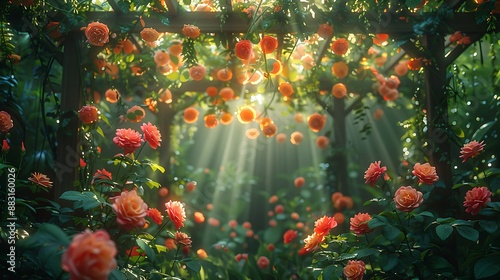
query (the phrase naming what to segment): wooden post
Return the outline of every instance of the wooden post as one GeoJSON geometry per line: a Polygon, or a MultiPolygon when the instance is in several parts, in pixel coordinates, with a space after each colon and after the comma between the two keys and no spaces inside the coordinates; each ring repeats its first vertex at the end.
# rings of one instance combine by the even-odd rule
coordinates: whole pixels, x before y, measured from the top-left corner
{"type": "Polygon", "coordinates": [[[62,193],[73,185],[73,183],[78,177],[77,171],[80,161],[80,157],[78,145],[78,136],[79,120],[67,112],[79,110],[82,90],[81,72],[80,51],[82,47],[79,38],[80,34],[77,32],[72,32],[66,37],[64,46],[61,103],[60,111],[62,116],[60,120],[60,125],[57,135],[57,140],[56,165],[53,192],[53,198],[57,201],[62,193]],[[65,116],[71,117],[66,119],[65,116]]]}
{"type": "Polygon", "coordinates": [[[347,141],[346,130],[346,121],[345,98],[334,98],[333,104],[334,134],[334,147],[335,153],[333,157],[333,162],[335,170],[336,182],[335,190],[343,193],[347,196],[347,178],[348,174],[347,169],[347,164],[346,145],[347,141]]]}

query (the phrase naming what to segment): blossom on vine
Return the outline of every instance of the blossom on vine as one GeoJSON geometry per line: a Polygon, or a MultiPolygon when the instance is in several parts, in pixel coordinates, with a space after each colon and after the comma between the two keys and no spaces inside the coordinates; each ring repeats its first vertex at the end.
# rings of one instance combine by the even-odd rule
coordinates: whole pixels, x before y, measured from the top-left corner
{"type": "Polygon", "coordinates": [[[169,53],[164,50],[157,50],[154,55],[154,60],[156,64],[158,67],[167,65],[170,60],[170,57],[169,53]]]}
{"type": "Polygon", "coordinates": [[[52,183],[48,177],[44,174],[36,172],[35,172],[31,174],[32,176],[28,178],[28,180],[38,185],[42,186],[46,188],[50,188],[52,187],[52,183]]]}
{"type": "Polygon", "coordinates": [[[376,183],[377,181],[381,175],[385,173],[387,169],[385,166],[381,167],[381,165],[380,167],[381,161],[376,161],[372,163],[371,163],[367,170],[366,170],[364,175],[365,183],[365,185],[369,183],[372,188],[376,183]]]}
{"type": "Polygon", "coordinates": [[[343,273],[347,280],[362,280],[365,272],[366,271],[365,264],[363,261],[349,260],[347,265],[343,268],[343,273]]]}
{"type": "Polygon", "coordinates": [[[130,129],[117,129],[116,131],[116,135],[113,139],[114,144],[118,146],[120,148],[124,149],[124,153],[125,155],[133,153],[136,149],[140,147],[143,142],[143,140],[140,133],[134,130],[130,129]]]}
{"type": "Polygon", "coordinates": [[[401,211],[406,212],[410,212],[418,207],[422,204],[423,200],[423,196],[421,192],[415,189],[410,186],[401,186],[396,192],[394,196],[394,200],[396,208],[401,211]]]}
{"type": "Polygon", "coordinates": [[[463,159],[462,163],[466,162],[468,159],[473,158],[480,154],[483,150],[485,146],[484,141],[478,142],[474,140],[464,145],[461,149],[459,158],[463,159]]]}
{"type": "Polygon", "coordinates": [[[117,251],[115,243],[110,238],[109,234],[103,230],[98,230],[92,233],[88,228],[84,232],[74,236],[71,243],[62,256],[62,260],[61,265],[62,269],[70,274],[70,279],[87,279],[104,280],[108,279],[110,272],[116,268],[117,264],[115,258],[117,251]]]}
{"type": "Polygon", "coordinates": [[[147,213],[148,206],[137,193],[136,190],[124,191],[118,196],[113,197],[109,200],[113,201],[112,208],[117,216],[117,222],[123,227],[127,229],[131,229],[137,227],[141,228],[144,227],[146,221],[145,220],[147,213]]]}
{"type": "Polygon", "coordinates": [[[177,231],[175,234],[174,241],[175,239],[176,244],[180,244],[184,246],[185,247],[191,247],[192,245],[191,237],[190,237],[185,233],[177,231]]]}
{"type": "Polygon", "coordinates": [[[161,136],[161,134],[156,126],[149,122],[147,123],[148,124],[144,123],[140,127],[144,135],[144,140],[149,144],[151,148],[156,149],[159,145],[160,147],[160,142],[162,141],[161,136]]]}
{"type": "Polygon", "coordinates": [[[241,106],[243,107],[238,108],[238,112],[237,117],[239,121],[243,124],[249,123],[256,119],[256,113],[255,109],[251,106],[247,105],[241,106]]]}
{"type": "Polygon", "coordinates": [[[292,242],[297,236],[298,232],[294,230],[290,229],[283,234],[283,240],[284,244],[287,244],[292,242]]]}
{"type": "Polygon", "coordinates": [[[278,46],[278,40],[275,38],[271,36],[264,36],[260,41],[259,45],[263,53],[266,54],[273,53],[271,52],[275,51],[278,46]]]}
{"type": "Polygon", "coordinates": [[[121,94],[120,93],[117,89],[109,89],[105,92],[105,96],[106,100],[107,101],[111,103],[117,103],[120,98],[121,94]]]}
{"type": "Polygon", "coordinates": [[[333,27],[327,23],[323,24],[320,24],[318,27],[317,34],[321,37],[325,39],[327,39],[331,37],[333,33],[333,27]]]}
{"type": "Polygon", "coordinates": [[[184,24],[183,28],[182,29],[182,33],[187,37],[193,39],[195,39],[200,36],[200,30],[197,26],[189,24],[184,24]]]}
{"type": "Polygon", "coordinates": [[[321,149],[326,149],[329,145],[329,138],[326,136],[321,135],[316,138],[316,146],[321,149]]]}
{"type": "Polygon", "coordinates": [[[192,79],[196,81],[199,81],[203,79],[206,75],[206,67],[202,65],[198,64],[200,65],[196,65],[189,68],[189,74],[192,79]]]}
{"type": "Polygon", "coordinates": [[[8,132],[13,126],[13,122],[9,113],[5,111],[0,111],[0,132],[8,132]]]}
{"type": "Polygon", "coordinates": [[[184,112],[183,117],[185,122],[189,124],[191,124],[197,121],[199,114],[198,110],[193,107],[189,107],[184,110],[184,112]]]}
{"type": "Polygon", "coordinates": [[[99,22],[93,22],[88,24],[85,30],[85,35],[89,43],[94,46],[102,46],[109,42],[109,29],[107,25],[99,22]]]}
{"type": "Polygon", "coordinates": [[[146,213],[148,217],[150,217],[156,224],[161,225],[163,221],[163,217],[158,209],[154,208],[149,208],[146,213]]]}
{"type": "Polygon", "coordinates": [[[325,236],[323,235],[317,234],[315,231],[314,233],[308,236],[304,240],[305,245],[304,246],[305,251],[314,251],[321,243],[324,239],[325,236]]]}
{"type": "Polygon", "coordinates": [[[337,226],[337,223],[333,217],[329,217],[325,215],[325,216],[322,217],[316,220],[314,226],[315,224],[314,232],[319,235],[324,236],[328,234],[331,230],[332,229],[337,226]]]}
{"type": "Polygon", "coordinates": [[[144,28],[140,33],[142,39],[146,42],[154,42],[158,39],[160,35],[159,32],[152,28],[144,28]]]}
{"type": "Polygon", "coordinates": [[[332,73],[338,78],[342,78],[346,77],[349,73],[349,68],[347,64],[343,61],[338,61],[333,64],[331,70],[332,68],[332,73]]]}
{"type": "Polygon", "coordinates": [[[264,269],[268,267],[270,263],[270,262],[268,258],[264,256],[260,256],[257,261],[257,264],[260,269],[264,269]]]}
{"type": "Polygon", "coordinates": [[[370,215],[367,213],[359,213],[350,219],[350,230],[352,230],[353,231],[355,235],[360,236],[364,234],[368,233],[372,231],[373,230],[368,227],[368,222],[372,219],[370,215]]]}
{"type": "Polygon", "coordinates": [[[423,164],[417,163],[414,166],[412,173],[413,175],[417,176],[419,182],[424,184],[431,185],[438,181],[440,179],[439,178],[436,172],[436,168],[427,163],[423,164]]]}
{"type": "Polygon", "coordinates": [[[324,126],[326,121],[326,117],[325,116],[318,113],[313,113],[312,115],[308,116],[307,120],[309,128],[314,132],[319,132],[324,126]]]}
{"type": "Polygon", "coordinates": [[[165,202],[166,210],[166,211],[169,217],[172,221],[177,230],[178,230],[183,226],[186,219],[186,215],[185,211],[184,206],[181,202],[177,201],[170,201],[166,203],[165,202]]]}
{"type": "Polygon", "coordinates": [[[104,168],[100,170],[99,169],[94,173],[91,184],[93,185],[96,181],[98,182],[101,180],[112,180],[112,174],[104,168]]]}
{"type": "Polygon", "coordinates": [[[331,46],[331,50],[336,54],[339,55],[343,55],[347,52],[349,48],[349,44],[347,40],[344,38],[339,38],[333,42],[331,46]]]}
{"type": "Polygon", "coordinates": [[[489,188],[482,186],[484,187],[475,187],[467,192],[463,204],[464,207],[466,207],[465,211],[473,215],[477,215],[481,209],[485,207],[487,203],[491,201],[491,197],[492,193],[487,189],[489,188]]]}
{"type": "Polygon", "coordinates": [[[298,131],[294,131],[290,136],[290,142],[295,145],[299,145],[303,140],[303,135],[302,133],[298,131]]]}
{"type": "Polygon", "coordinates": [[[248,60],[250,59],[252,54],[253,46],[252,42],[249,40],[242,40],[235,44],[235,55],[239,58],[243,60],[248,60]]]}
{"type": "Polygon", "coordinates": [[[331,92],[333,96],[340,99],[341,98],[345,97],[346,93],[347,95],[347,90],[346,86],[342,83],[336,83],[332,88],[331,92]]]}
{"type": "Polygon", "coordinates": [[[286,97],[290,97],[294,92],[293,86],[290,83],[286,82],[281,82],[278,87],[279,92],[284,96],[286,97]]]}

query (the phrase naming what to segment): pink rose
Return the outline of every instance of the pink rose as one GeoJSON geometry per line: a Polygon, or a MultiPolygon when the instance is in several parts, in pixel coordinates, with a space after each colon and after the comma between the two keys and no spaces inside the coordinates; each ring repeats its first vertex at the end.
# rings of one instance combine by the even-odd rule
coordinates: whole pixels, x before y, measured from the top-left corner
{"type": "Polygon", "coordinates": [[[372,163],[371,163],[369,167],[365,172],[364,179],[366,179],[365,184],[369,183],[371,187],[376,184],[376,182],[380,176],[380,175],[385,173],[387,169],[384,165],[384,167],[380,167],[381,161],[377,161],[372,163]]]}
{"type": "Polygon", "coordinates": [[[106,24],[101,23],[97,22],[91,22],[93,23],[89,23],[85,30],[85,34],[89,43],[92,45],[97,46],[102,46],[107,43],[109,42],[109,30],[106,24]]]}
{"type": "Polygon", "coordinates": [[[270,263],[270,262],[268,258],[264,256],[260,256],[258,260],[257,261],[257,266],[258,264],[259,268],[264,269],[268,267],[270,263]]]}
{"type": "Polygon", "coordinates": [[[356,235],[360,236],[364,234],[368,233],[372,231],[373,230],[368,227],[368,222],[372,219],[370,215],[367,213],[359,213],[350,219],[350,228],[354,233],[356,235]]]}
{"type": "Polygon", "coordinates": [[[476,187],[466,192],[465,200],[463,204],[466,209],[465,211],[473,215],[474,215],[478,214],[480,210],[486,206],[486,203],[491,201],[491,195],[492,195],[491,191],[489,191],[487,187],[476,187]]]}

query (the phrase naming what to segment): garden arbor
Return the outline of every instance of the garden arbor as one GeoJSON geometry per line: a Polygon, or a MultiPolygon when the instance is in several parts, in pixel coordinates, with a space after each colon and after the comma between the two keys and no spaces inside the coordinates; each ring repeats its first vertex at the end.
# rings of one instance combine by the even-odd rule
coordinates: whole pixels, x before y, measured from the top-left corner
{"type": "MultiPolygon", "coordinates": [[[[85,11],[83,15],[88,22],[99,21],[108,25],[111,30],[127,29],[130,33],[129,39],[136,42],[139,47],[143,46],[137,33],[145,27],[153,28],[160,32],[181,33],[184,24],[194,24],[199,27],[202,33],[221,34],[224,40],[220,42],[228,51],[233,52],[235,43],[247,33],[265,34],[276,34],[281,49],[286,39],[295,36],[302,38],[317,31],[320,24],[327,22],[333,26],[335,34],[359,33],[368,36],[379,33],[385,33],[400,44],[402,51],[387,60],[384,69],[390,69],[406,53],[411,57],[424,59],[425,85],[425,104],[428,122],[428,158],[448,188],[452,185],[450,161],[450,146],[447,141],[449,130],[447,118],[447,67],[469,46],[463,44],[454,46],[450,51],[449,35],[459,31],[470,36],[470,44],[481,39],[483,35],[498,28],[499,23],[493,20],[490,3],[472,9],[467,1],[447,1],[439,2],[433,8],[417,7],[416,1],[408,1],[383,8],[372,6],[373,10],[362,10],[359,5],[348,1],[331,2],[333,9],[326,4],[310,4],[297,1],[277,1],[273,3],[263,3],[279,12],[281,8],[286,8],[288,18],[269,21],[264,18],[270,13],[256,14],[250,20],[247,13],[236,10],[232,1],[220,1],[216,12],[186,11],[186,7],[174,1],[153,1],[147,10],[141,3],[136,5],[138,12],[129,6],[130,11],[123,7],[124,1],[107,0],[113,11],[85,11]]],[[[61,102],[61,112],[77,110],[82,106],[83,97],[75,98],[75,92],[82,93],[85,87],[82,77],[81,59],[78,55],[83,33],[76,27],[67,33],[64,41],[63,72],[63,83],[61,102]]],[[[347,192],[347,157],[342,151],[346,149],[346,116],[362,101],[362,93],[347,105],[344,99],[334,99],[332,106],[323,102],[321,98],[314,99],[334,120],[334,145],[337,152],[334,157],[336,168],[336,190],[347,192]]],[[[59,132],[58,141],[55,197],[59,196],[67,186],[67,182],[74,181],[77,177],[77,163],[69,158],[69,153],[79,151],[77,133],[79,125],[77,119],[72,119],[65,129],[59,132]]],[[[160,164],[168,164],[170,127],[175,110],[168,110],[161,105],[158,112],[159,126],[164,136],[164,144],[160,148],[160,164]]],[[[204,80],[202,81],[186,81],[170,91],[178,94],[191,91],[203,92],[208,86],[218,84],[214,81],[204,80]]],[[[314,59],[318,65],[330,46],[331,39],[321,42],[316,50],[314,59]]],[[[99,52],[89,52],[95,55],[99,52]]]]}

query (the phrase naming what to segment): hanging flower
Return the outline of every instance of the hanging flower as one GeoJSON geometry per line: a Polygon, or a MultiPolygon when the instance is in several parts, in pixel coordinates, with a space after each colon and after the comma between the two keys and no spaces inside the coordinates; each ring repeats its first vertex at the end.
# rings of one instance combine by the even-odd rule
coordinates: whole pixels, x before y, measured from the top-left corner
{"type": "MultiPolygon", "coordinates": [[[[290,142],[295,145],[299,145],[303,140],[303,135],[302,133],[298,131],[294,131],[290,136],[290,142]]],[[[278,141],[278,138],[277,139],[278,141]]]]}
{"type": "Polygon", "coordinates": [[[321,135],[323,136],[318,136],[316,139],[316,146],[321,149],[326,149],[328,147],[329,143],[329,138],[325,136],[321,135]]]}
{"type": "Polygon", "coordinates": [[[111,103],[117,103],[117,102],[120,98],[121,95],[119,91],[115,89],[108,89],[105,93],[106,102],[107,101],[111,103]]]}
{"type": "Polygon", "coordinates": [[[318,113],[313,113],[315,114],[310,115],[307,119],[309,127],[313,132],[318,132],[324,127],[326,119],[325,116],[322,115],[318,113]]]}
{"type": "Polygon", "coordinates": [[[143,142],[141,135],[141,134],[134,130],[130,129],[117,129],[116,131],[116,135],[113,139],[114,144],[118,146],[120,148],[124,149],[124,153],[125,155],[133,153],[136,149],[140,147],[143,142]]]}
{"type": "Polygon", "coordinates": [[[295,178],[294,182],[294,186],[298,188],[300,188],[305,184],[305,180],[304,177],[300,177],[302,176],[295,178]]]}
{"type": "Polygon", "coordinates": [[[5,111],[0,111],[0,132],[8,132],[13,126],[13,122],[11,118],[10,114],[5,111]]]}
{"type": "Polygon", "coordinates": [[[102,46],[109,42],[109,30],[107,25],[102,23],[96,22],[91,22],[93,23],[89,23],[85,30],[85,35],[89,43],[94,46],[102,46]]]}
{"type": "Polygon", "coordinates": [[[343,55],[348,52],[349,46],[348,41],[344,38],[339,38],[332,43],[331,48],[331,49],[335,54],[339,55],[343,55]]]}
{"type": "Polygon", "coordinates": [[[259,46],[260,44],[261,49],[264,54],[268,54],[273,52],[274,51],[275,51],[278,46],[278,41],[276,38],[269,36],[264,36],[260,41],[259,46]]]}
{"type": "Polygon", "coordinates": [[[184,24],[183,28],[182,29],[182,33],[187,37],[193,39],[195,39],[200,36],[200,30],[197,26],[188,24],[184,24]]]}
{"type": "Polygon", "coordinates": [[[364,234],[368,233],[372,231],[373,230],[368,227],[368,222],[372,219],[370,215],[367,213],[359,213],[350,219],[350,230],[352,230],[353,231],[355,235],[360,236],[364,234]]]}
{"type": "Polygon", "coordinates": [[[197,110],[193,107],[189,107],[184,110],[184,112],[183,117],[185,122],[189,124],[191,124],[197,121],[199,114],[198,110],[197,110]]]}
{"type": "Polygon", "coordinates": [[[135,105],[128,109],[126,113],[126,117],[129,121],[134,122],[139,122],[144,118],[146,113],[144,109],[141,106],[135,105]]]}
{"type": "Polygon", "coordinates": [[[394,200],[396,208],[401,211],[406,212],[410,212],[418,207],[422,204],[423,200],[423,196],[421,192],[415,189],[410,186],[401,186],[396,192],[394,196],[394,200]]]}
{"type": "Polygon", "coordinates": [[[298,232],[290,229],[285,232],[283,236],[283,240],[284,244],[287,244],[292,242],[297,236],[298,232]]]}
{"type": "Polygon", "coordinates": [[[315,221],[315,227],[314,232],[319,235],[325,236],[326,235],[330,232],[330,230],[337,226],[337,223],[333,217],[328,217],[325,215],[315,221]]]}
{"type": "Polygon", "coordinates": [[[340,99],[341,98],[345,97],[346,93],[347,95],[347,90],[346,86],[342,83],[337,83],[332,87],[332,91],[331,92],[333,96],[340,99]]]}
{"type": "Polygon", "coordinates": [[[255,109],[252,106],[246,105],[244,106],[243,106],[238,109],[238,113],[237,117],[239,121],[243,124],[249,123],[253,121],[256,117],[256,113],[255,109]]]}
{"type": "Polygon", "coordinates": [[[151,28],[144,28],[140,33],[142,39],[146,42],[153,42],[157,41],[160,35],[155,29],[151,28]]]}
{"type": "Polygon", "coordinates": [[[154,60],[156,64],[158,67],[167,65],[170,60],[170,57],[168,53],[164,50],[158,50],[155,52],[154,59],[154,60]]]}
{"type": "Polygon", "coordinates": [[[117,222],[123,227],[127,229],[131,229],[137,227],[142,228],[145,224],[145,218],[147,214],[148,206],[137,193],[135,189],[131,191],[124,191],[118,196],[111,198],[111,201],[113,201],[112,208],[117,216],[117,222]]]}
{"type": "Polygon", "coordinates": [[[320,24],[318,28],[317,34],[321,37],[325,39],[327,39],[331,37],[333,33],[333,27],[327,23],[323,24],[320,24]]]}
{"type": "Polygon", "coordinates": [[[27,179],[30,181],[31,181],[36,184],[42,186],[46,188],[50,188],[52,187],[52,183],[48,177],[44,174],[36,172],[35,172],[31,174],[32,176],[27,179]]]}
{"type": "Polygon", "coordinates": [[[466,162],[468,159],[473,158],[480,154],[483,150],[485,146],[484,141],[478,142],[474,140],[464,145],[461,149],[459,158],[463,159],[462,163],[466,162]]]}
{"type": "Polygon", "coordinates": [[[283,82],[279,84],[278,89],[281,94],[286,97],[290,97],[294,92],[293,86],[289,83],[287,82],[283,82]]]}
{"type": "Polygon", "coordinates": [[[436,173],[436,168],[431,166],[429,163],[422,164],[418,163],[416,163],[413,169],[412,174],[418,177],[420,183],[431,185],[438,181],[440,179],[439,178],[436,173]]]}
{"type": "Polygon", "coordinates": [[[362,280],[366,269],[365,267],[365,263],[363,261],[349,260],[347,265],[344,267],[343,272],[344,276],[349,280],[362,280]]]}
{"type": "Polygon", "coordinates": [[[492,195],[491,191],[489,191],[487,187],[474,187],[474,188],[468,191],[467,191],[463,205],[465,207],[466,207],[465,211],[473,215],[477,215],[481,209],[485,207],[487,203],[491,201],[491,195],[492,195]]]}
{"type": "Polygon", "coordinates": [[[177,230],[178,230],[183,226],[186,219],[186,214],[184,209],[184,205],[180,202],[176,201],[170,201],[166,203],[165,204],[166,210],[169,217],[172,221],[177,230]]]}
{"type": "Polygon", "coordinates": [[[156,224],[161,225],[163,221],[163,217],[158,209],[154,208],[149,208],[146,212],[147,216],[151,218],[156,224]]]}
{"type": "Polygon", "coordinates": [[[244,60],[248,60],[251,58],[253,46],[252,42],[249,40],[240,40],[235,46],[235,55],[239,58],[244,60]]]}
{"type": "Polygon", "coordinates": [[[206,114],[204,118],[205,123],[205,127],[209,128],[213,128],[217,126],[218,124],[218,120],[216,115],[214,114],[206,114]]]}
{"type": "Polygon", "coordinates": [[[149,122],[146,124],[147,123],[143,123],[141,126],[142,133],[143,131],[145,141],[149,144],[151,148],[155,149],[160,146],[160,142],[162,141],[160,132],[159,131],[157,127],[149,122]]]}
{"type": "Polygon", "coordinates": [[[189,74],[192,79],[196,81],[199,81],[205,78],[206,74],[206,67],[202,65],[196,65],[189,68],[189,74]]]}
{"type": "Polygon", "coordinates": [[[87,228],[83,233],[76,235],[67,249],[62,256],[61,266],[63,270],[69,273],[71,279],[85,279],[106,280],[111,272],[117,265],[115,258],[117,251],[115,243],[110,238],[109,234],[103,230],[98,230],[93,233],[87,228]]]}
{"type": "Polygon", "coordinates": [[[347,63],[346,63],[343,61],[338,61],[340,62],[335,62],[332,66],[332,73],[338,78],[343,78],[347,76],[348,74],[349,69],[347,63]]]}
{"type": "Polygon", "coordinates": [[[201,259],[205,259],[209,257],[208,256],[207,252],[203,249],[198,249],[196,252],[198,257],[201,259]]]}
{"type": "Polygon", "coordinates": [[[195,212],[194,215],[194,219],[196,223],[203,223],[205,221],[205,217],[202,212],[195,212]]]}
{"type": "Polygon", "coordinates": [[[380,176],[381,175],[385,173],[387,169],[384,165],[384,167],[380,167],[381,161],[377,161],[372,163],[371,163],[369,167],[365,172],[364,179],[366,179],[365,184],[369,183],[372,188],[376,183],[376,182],[380,176]]]}

